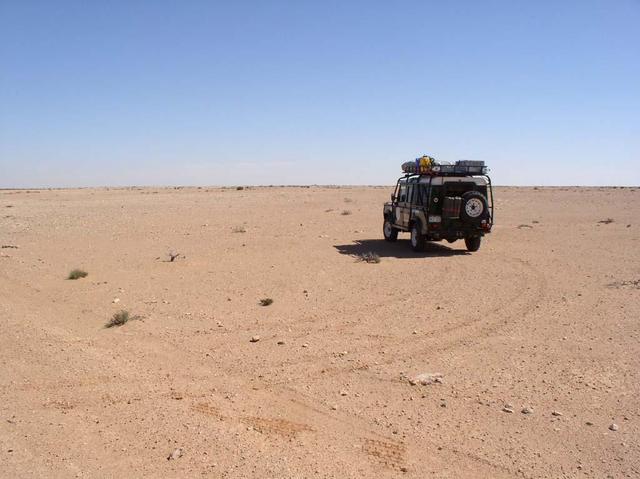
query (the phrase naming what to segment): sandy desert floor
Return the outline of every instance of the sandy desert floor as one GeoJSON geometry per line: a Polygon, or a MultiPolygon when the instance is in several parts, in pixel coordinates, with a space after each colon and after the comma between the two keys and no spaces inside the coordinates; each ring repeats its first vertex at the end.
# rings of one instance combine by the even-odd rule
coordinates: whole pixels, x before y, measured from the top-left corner
{"type": "Polygon", "coordinates": [[[467,254],[462,242],[431,245],[425,254],[412,253],[405,234],[395,245],[382,241],[382,206],[391,188],[166,188],[0,191],[0,477],[18,477],[331,477],[546,478],[579,477],[640,477],[640,189],[574,188],[497,188],[496,226],[477,253],[467,254]],[[144,318],[107,330],[105,323],[122,308],[144,318]],[[408,380],[421,373],[442,373],[442,383],[412,385],[408,380]],[[357,262],[356,255],[371,251],[382,257],[379,265],[357,262]],[[74,281],[65,279],[72,268],[86,269],[88,277],[74,281]],[[166,260],[171,249],[181,254],[174,262],[166,260]],[[260,306],[261,298],[273,298],[273,305],[260,306]]]}

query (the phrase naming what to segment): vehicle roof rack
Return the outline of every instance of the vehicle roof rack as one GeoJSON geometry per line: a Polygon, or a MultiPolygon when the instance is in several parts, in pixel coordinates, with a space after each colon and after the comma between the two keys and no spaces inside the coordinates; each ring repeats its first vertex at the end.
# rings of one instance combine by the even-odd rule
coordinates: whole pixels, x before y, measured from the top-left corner
{"type": "Polygon", "coordinates": [[[411,162],[406,162],[402,164],[402,169],[405,175],[446,176],[463,176],[486,175],[489,170],[483,161],[478,161],[462,160],[458,161],[454,164],[444,163],[439,163],[426,155],[411,162]]]}

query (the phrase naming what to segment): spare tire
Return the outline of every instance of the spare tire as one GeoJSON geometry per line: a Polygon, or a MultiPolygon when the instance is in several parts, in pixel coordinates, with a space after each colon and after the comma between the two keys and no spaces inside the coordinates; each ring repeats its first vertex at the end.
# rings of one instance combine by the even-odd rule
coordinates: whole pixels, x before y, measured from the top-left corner
{"type": "Polygon", "coordinates": [[[477,191],[470,191],[462,194],[462,200],[461,217],[463,221],[473,224],[478,224],[489,216],[488,202],[485,196],[481,193],[477,191]]]}

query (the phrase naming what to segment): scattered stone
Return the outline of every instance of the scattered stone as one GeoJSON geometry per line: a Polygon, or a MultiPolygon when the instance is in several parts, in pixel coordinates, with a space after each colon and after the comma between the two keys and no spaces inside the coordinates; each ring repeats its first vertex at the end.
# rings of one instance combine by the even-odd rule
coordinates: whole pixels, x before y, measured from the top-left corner
{"type": "Polygon", "coordinates": [[[503,406],[502,411],[508,413],[512,413],[514,412],[513,405],[512,405],[508,403],[503,406]]]}
{"type": "Polygon", "coordinates": [[[586,424],[587,426],[591,426],[594,424],[590,421],[586,421],[585,425],[586,424]]]}
{"type": "Polygon", "coordinates": [[[563,415],[561,412],[553,410],[551,414],[554,416],[559,417],[563,415]]]}
{"type": "Polygon", "coordinates": [[[260,337],[259,335],[255,335],[251,337],[250,342],[254,343],[260,341],[260,337]]]}
{"type": "Polygon", "coordinates": [[[422,385],[441,384],[443,381],[443,373],[423,373],[409,379],[409,383],[412,385],[418,385],[416,384],[422,385]]]}
{"type": "Polygon", "coordinates": [[[277,345],[284,345],[285,343],[285,341],[283,340],[279,340],[278,342],[277,340],[277,345]]]}
{"type": "Polygon", "coordinates": [[[112,303],[116,304],[120,302],[120,299],[116,297],[116,298],[113,299],[112,303]]]}
{"type": "Polygon", "coordinates": [[[332,405],[331,408],[332,410],[336,410],[338,409],[336,405],[332,405]]]}
{"type": "Polygon", "coordinates": [[[613,431],[617,431],[619,430],[619,426],[615,423],[613,423],[609,426],[609,430],[613,431]]]}
{"type": "Polygon", "coordinates": [[[347,396],[348,394],[349,393],[345,390],[341,390],[340,393],[341,396],[347,396]]]}
{"type": "Polygon", "coordinates": [[[307,343],[303,343],[302,346],[304,348],[308,348],[309,345],[307,343]]]}
{"type": "Polygon", "coordinates": [[[521,411],[522,414],[527,414],[525,415],[531,414],[533,413],[533,409],[529,407],[524,407],[521,411]]]}
{"type": "Polygon", "coordinates": [[[171,452],[169,456],[168,455],[167,460],[175,460],[179,458],[183,455],[183,451],[181,448],[177,448],[172,452],[171,452]]]}

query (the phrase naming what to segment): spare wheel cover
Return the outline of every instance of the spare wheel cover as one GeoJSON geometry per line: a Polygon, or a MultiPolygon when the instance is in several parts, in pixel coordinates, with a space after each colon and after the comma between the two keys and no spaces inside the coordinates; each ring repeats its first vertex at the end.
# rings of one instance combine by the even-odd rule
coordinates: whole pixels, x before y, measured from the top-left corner
{"type": "Polygon", "coordinates": [[[482,200],[476,197],[472,197],[467,200],[464,207],[465,208],[465,212],[469,217],[474,219],[479,217],[483,214],[484,210],[484,206],[482,200]]]}

